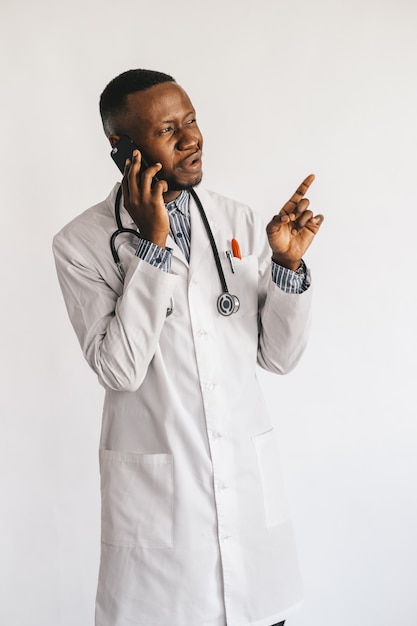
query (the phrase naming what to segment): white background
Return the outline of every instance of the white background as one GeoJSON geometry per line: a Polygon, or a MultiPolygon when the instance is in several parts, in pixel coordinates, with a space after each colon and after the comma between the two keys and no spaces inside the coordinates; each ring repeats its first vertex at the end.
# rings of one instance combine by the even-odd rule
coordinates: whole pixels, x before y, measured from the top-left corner
{"type": "Polygon", "coordinates": [[[310,345],[299,367],[285,378],[260,373],[270,409],[280,429],[282,456],[307,596],[300,612],[288,620],[288,626],[413,626],[417,625],[416,376],[415,232],[416,226],[417,3],[413,0],[307,0],[113,1],[2,0],[0,7],[1,109],[1,272],[0,605],[0,623],[5,626],[92,626],[99,552],[99,492],[97,452],[103,392],[85,363],[66,314],[52,262],[51,236],[82,210],[104,198],[118,177],[98,117],[98,97],[107,82],[124,70],[142,66],[171,73],[188,91],[198,111],[205,142],[205,185],[255,206],[268,220],[310,171],[317,175],[309,196],[316,212],[323,212],[327,219],[307,257],[315,282],[314,321],[310,345]]]}

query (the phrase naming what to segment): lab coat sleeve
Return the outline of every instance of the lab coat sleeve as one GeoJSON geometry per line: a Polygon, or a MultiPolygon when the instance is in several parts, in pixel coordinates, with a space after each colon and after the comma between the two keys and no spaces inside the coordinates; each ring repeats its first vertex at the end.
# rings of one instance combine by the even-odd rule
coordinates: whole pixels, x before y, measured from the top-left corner
{"type": "Polygon", "coordinates": [[[177,276],[161,271],[135,256],[130,261],[121,295],[109,284],[98,267],[99,256],[96,249],[92,252],[77,241],[72,246],[71,239],[60,232],[54,239],[53,247],[58,277],[70,319],[76,333],[87,362],[96,373],[102,385],[118,391],[134,391],[138,389],[146,374],[150,362],[155,353],[161,331],[165,322],[166,314],[177,276]]]}
{"type": "Polygon", "coordinates": [[[285,374],[289,372],[296,366],[306,347],[310,329],[311,315],[312,285],[302,294],[291,294],[285,292],[273,282],[271,274],[271,253],[264,228],[260,229],[259,235],[262,252],[260,256],[260,284],[258,362],[261,367],[269,371],[279,374],[285,374]]]}

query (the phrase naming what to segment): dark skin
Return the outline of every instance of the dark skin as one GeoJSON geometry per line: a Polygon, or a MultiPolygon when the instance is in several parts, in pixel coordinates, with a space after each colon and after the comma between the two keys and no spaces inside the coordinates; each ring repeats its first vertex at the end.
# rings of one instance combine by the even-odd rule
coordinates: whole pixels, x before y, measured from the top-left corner
{"type": "MultiPolygon", "coordinates": [[[[113,147],[122,134],[127,134],[140,147],[149,166],[140,174],[142,156],[139,150],[134,151],[132,161],[127,161],[122,184],[125,207],[138,227],[142,237],[164,248],[170,227],[165,203],[174,200],[184,188],[198,184],[202,177],[202,156],[203,138],[197,124],[194,107],[185,91],[175,82],[167,82],[127,96],[127,110],[120,122],[119,134],[113,134],[108,138],[113,147]],[[156,174],[160,181],[152,185],[152,179],[156,174]]],[[[274,261],[292,270],[298,269],[304,254],[312,242],[324,219],[322,215],[314,216],[309,207],[309,200],[304,197],[315,176],[309,175],[279,212],[268,224],[266,230],[274,261]]]]}
{"type": "Polygon", "coordinates": [[[310,174],[300,185],[278,214],[274,216],[267,226],[266,230],[269,242],[273,253],[272,257],[275,262],[294,271],[300,266],[301,260],[319,230],[324,218],[321,214],[314,216],[309,207],[309,200],[303,197],[314,180],[314,175],[310,174]]]}

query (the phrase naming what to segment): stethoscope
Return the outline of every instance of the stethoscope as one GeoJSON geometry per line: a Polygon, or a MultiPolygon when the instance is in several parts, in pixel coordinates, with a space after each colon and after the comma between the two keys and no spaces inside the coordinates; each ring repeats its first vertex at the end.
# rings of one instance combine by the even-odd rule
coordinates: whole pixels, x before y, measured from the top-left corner
{"type": "MultiPolygon", "coordinates": [[[[224,316],[229,316],[238,311],[240,307],[240,302],[238,297],[229,292],[215,241],[205,212],[201,202],[197,194],[192,187],[189,190],[197,206],[209,239],[221,284],[222,292],[217,300],[217,309],[220,314],[224,316]]],[[[110,245],[112,256],[123,281],[125,277],[125,273],[116,249],[115,240],[120,234],[127,233],[134,235],[140,240],[140,234],[137,230],[123,227],[120,214],[120,207],[122,192],[122,187],[119,187],[115,201],[115,216],[117,229],[111,236],[110,241],[110,245]]],[[[167,316],[173,312],[173,301],[171,297],[171,302],[170,306],[167,310],[167,316]]]]}

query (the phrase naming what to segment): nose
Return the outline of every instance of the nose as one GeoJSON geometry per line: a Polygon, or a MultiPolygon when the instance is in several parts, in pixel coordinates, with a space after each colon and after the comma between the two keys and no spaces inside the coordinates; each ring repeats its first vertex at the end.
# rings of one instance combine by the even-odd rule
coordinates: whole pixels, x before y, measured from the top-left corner
{"type": "Polygon", "coordinates": [[[178,136],[176,146],[177,150],[182,151],[187,151],[191,149],[197,149],[199,146],[200,138],[200,134],[195,128],[191,128],[183,127],[180,132],[178,136]]]}

